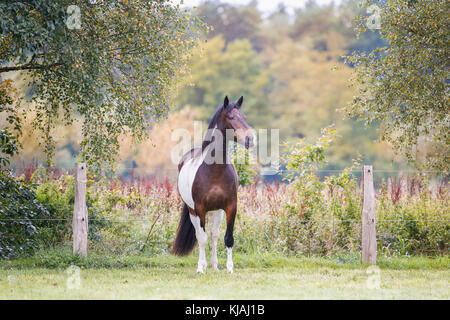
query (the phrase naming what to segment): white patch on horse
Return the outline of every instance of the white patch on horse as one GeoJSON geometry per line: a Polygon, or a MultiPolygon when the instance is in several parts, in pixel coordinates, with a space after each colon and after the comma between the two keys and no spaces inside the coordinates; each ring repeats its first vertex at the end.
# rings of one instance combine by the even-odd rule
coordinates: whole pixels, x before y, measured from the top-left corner
{"type": "Polygon", "coordinates": [[[184,164],[181,169],[178,176],[178,188],[180,195],[182,199],[191,209],[195,209],[195,205],[192,194],[192,189],[195,178],[198,170],[200,166],[204,161],[209,151],[209,149],[213,147],[213,143],[210,143],[203,151],[187,161],[184,164]]]}
{"type": "Polygon", "coordinates": [[[192,195],[192,189],[195,177],[198,169],[203,162],[203,154],[200,156],[195,157],[197,158],[192,158],[187,161],[183,166],[180,171],[178,178],[178,189],[181,197],[186,204],[192,209],[196,208],[194,202],[192,195]]]}

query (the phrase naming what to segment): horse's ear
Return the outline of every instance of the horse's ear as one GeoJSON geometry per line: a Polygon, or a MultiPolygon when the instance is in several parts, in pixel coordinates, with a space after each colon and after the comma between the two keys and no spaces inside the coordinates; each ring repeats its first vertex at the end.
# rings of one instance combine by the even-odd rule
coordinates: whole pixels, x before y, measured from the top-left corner
{"type": "Polygon", "coordinates": [[[236,103],[238,107],[239,109],[242,105],[243,101],[243,96],[241,96],[237,102],[238,103],[236,103]]]}
{"type": "Polygon", "coordinates": [[[226,108],[228,106],[229,102],[227,95],[224,100],[224,102],[223,107],[226,108]]]}

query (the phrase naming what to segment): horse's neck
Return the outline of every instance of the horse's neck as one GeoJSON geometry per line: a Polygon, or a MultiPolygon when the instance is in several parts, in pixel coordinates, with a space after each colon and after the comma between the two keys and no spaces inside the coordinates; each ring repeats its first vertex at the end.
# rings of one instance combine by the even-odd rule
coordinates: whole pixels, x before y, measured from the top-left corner
{"type": "MultiPolygon", "coordinates": [[[[220,152],[222,155],[222,164],[224,164],[228,163],[228,152],[227,148],[228,144],[226,140],[226,138],[222,133],[222,139],[218,139],[214,138],[212,142],[211,140],[214,136],[215,138],[215,130],[219,130],[216,125],[211,133],[211,137],[208,141],[206,136],[205,135],[205,139],[202,143],[202,153],[212,152],[211,151],[211,149],[214,148],[215,152],[220,152]]],[[[211,165],[214,166],[218,166],[216,165],[222,166],[219,164],[215,164],[215,163],[211,165]]]]}

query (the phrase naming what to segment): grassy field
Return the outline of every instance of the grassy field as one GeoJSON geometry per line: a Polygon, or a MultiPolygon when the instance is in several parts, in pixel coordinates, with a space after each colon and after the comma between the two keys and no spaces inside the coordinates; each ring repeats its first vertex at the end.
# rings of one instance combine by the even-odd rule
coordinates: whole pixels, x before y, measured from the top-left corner
{"type": "Polygon", "coordinates": [[[359,264],[359,256],[339,256],[327,258],[283,257],[268,254],[249,256],[236,254],[235,259],[235,273],[230,276],[223,267],[224,257],[218,258],[222,268],[217,272],[208,269],[204,275],[196,274],[196,256],[181,259],[163,254],[158,256],[110,257],[92,255],[88,258],[80,258],[70,261],[68,253],[56,251],[52,254],[39,254],[32,258],[0,262],[0,299],[450,299],[450,274],[448,257],[432,258],[419,257],[405,258],[393,258],[379,257],[379,270],[370,271],[369,267],[359,264]],[[76,282],[76,272],[66,268],[72,264],[79,265],[79,283],[76,282]]]}

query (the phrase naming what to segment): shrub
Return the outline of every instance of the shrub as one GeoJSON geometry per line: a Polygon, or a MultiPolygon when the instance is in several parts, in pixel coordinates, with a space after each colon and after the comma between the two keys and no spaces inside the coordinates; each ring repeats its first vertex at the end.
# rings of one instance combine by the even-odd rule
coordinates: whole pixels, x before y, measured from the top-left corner
{"type": "Polygon", "coordinates": [[[37,236],[43,221],[38,219],[45,219],[49,217],[50,213],[44,205],[36,198],[35,189],[35,185],[25,183],[22,181],[14,179],[6,173],[0,170],[0,256],[3,258],[11,258],[24,253],[31,253],[38,247],[39,243],[37,236]]]}
{"type": "MultiPolygon", "coordinates": [[[[67,175],[62,175],[55,179],[51,179],[48,177],[42,181],[36,189],[36,196],[39,202],[46,207],[50,214],[48,220],[43,221],[40,227],[38,238],[41,243],[44,247],[52,247],[64,244],[72,240],[72,221],[74,209],[75,188],[73,176],[67,175]]],[[[86,195],[86,200],[89,219],[89,231],[88,233],[90,241],[101,241],[101,229],[106,226],[112,223],[104,216],[108,211],[103,208],[98,204],[99,200],[99,193],[94,193],[88,187],[86,195]]],[[[36,175],[32,178],[36,180],[36,175]]]]}
{"type": "Polygon", "coordinates": [[[257,173],[253,167],[250,162],[250,155],[249,151],[240,145],[236,144],[232,155],[233,157],[233,163],[236,169],[238,177],[238,184],[241,186],[250,185],[254,183],[257,175],[257,173]]]}
{"type": "MultiPolygon", "coordinates": [[[[325,255],[330,256],[344,252],[356,257],[361,251],[361,214],[362,210],[361,191],[358,186],[358,181],[351,173],[357,162],[353,166],[342,171],[339,175],[320,178],[310,173],[297,174],[291,183],[263,183],[238,186],[238,211],[235,227],[235,251],[248,254],[279,253],[285,255],[325,255]]],[[[138,178],[131,180],[114,179],[105,182],[88,180],[87,196],[89,220],[89,252],[97,255],[110,254],[134,257],[142,254],[166,254],[171,247],[179,219],[182,203],[175,186],[168,180],[161,182],[153,178],[138,178]]],[[[448,254],[449,233],[450,229],[447,185],[429,183],[425,180],[399,178],[397,182],[401,187],[383,185],[376,193],[378,250],[381,256],[424,254],[429,255],[448,254]]],[[[32,237],[28,237],[35,247],[70,247],[73,206],[73,178],[66,175],[47,175],[35,173],[30,177],[33,183],[39,182],[38,186],[21,183],[31,190],[28,196],[35,199],[46,211],[45,218],[58,218],[40,223],[30,221],[36,229],[32,237]]],[[[16,231],[25,232],[25,224],[17,225],[16,231]]],[[[219,252],[224,253],[222,240],[219,244],[219,252]]],[[[11,177],[9,183],[19,183],[21,179],[15,181],[11,177]]],[[[207,215],[207,229],[212,226],[207,215]]],[[[11,197],[3,193],[1,199],[11,197]]],[[[225,227],[220,232],[224,235],[225,227]]]]}
{"type": "MultiPolygon", "coordinates": [[[[74,207],[74,178],[66,174],[55,175],[49,170],[40,167],[31,176],[28,183],[24,182],[24,176],[15,179],[0,172],[0,226],[2,231],[0,235],[0,257],[9,258],[24,254],[32,253],[35,249],[62,246],[72,241],[72,222],[74,207]]],[[[113,227],[117,229],[120,223],[115,221],[110,215],[112,208],[117,200],[113,196],[112,199],[106,198],[105,206],[100,192],[88,188],[86,198],[89,221],[89,240],[91,244],[102,242],[104,229],[113,227]]]]}
{"type": "Polygon", "coordinates": [[[450,223],[449,225],[450,210],[447,200],[442,200],[429,194],[428,188],[426,188],[419,194],[412,193],[405,195],[403,201],[396,199],[394,202],[386,189],[381,191],[378,198],[377,221],[377,229],[379,250],[388,255],[434,254],[447,254],[450,237],[450,223]]]}
{"type": "Polygon", "coordinates": [[[323,254],[327,254],[336,250],[343,249],[354,251],[359,248],[359,234],[356,234],[359,216],[360,202],[355,179],[351,175],[351,170],[359,164],[356,160],[352,167],[345,169],[337,176],[327,176],[323,182],[315,172],[326,163],[325,152],[336,136],[336,130],[332,127],[328,127],[322,130],[322,134],[315,144],[309,144],[301,140],[297,144],[285,145],[285,154],[282,159],[288,171],[284,179],[290,182],[291,187],[295,189],[295,198],[293,203],[285,205],[285,210],[280,211],[273,223],[279,224],[277,238],[285,238],[284,242],[289,251],[323,254]]]}

